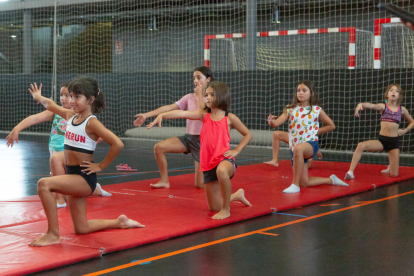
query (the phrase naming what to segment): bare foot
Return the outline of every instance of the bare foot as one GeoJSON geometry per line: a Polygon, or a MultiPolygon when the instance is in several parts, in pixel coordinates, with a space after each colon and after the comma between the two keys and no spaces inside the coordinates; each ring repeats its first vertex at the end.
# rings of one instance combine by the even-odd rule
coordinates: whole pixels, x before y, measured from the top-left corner
{"type": "Polygon", "coordinates": [[[240,201],[247,206],[252,206],[252,204],[245,198],[245,194],[243,189],[239,189],[238,191],[233,194],[232,193],[231,201],[240,201]]]}
{"type": "Polygon", "coordinates": [[[169,182],[163,182],[159,181],[158,183],[154,184],[150,184],[151,187],[156,189],[159,188],[170,188],[170,186],[169,182]]]}
{"type": "Polygon", "coordinates": [[[145,226],[138,222],[130,219],[126,216],[124,215],[120,215],[118,218],[118,220],[120,224],[120,228],[124,229],[127,228],[144,228],[145,226]]]}
{"type": "Polygon", "coordinates": [[[212,215],[212,219],[221,220],[229,217],[230,215],[230,211],[228,210],[221,210],[221,211],[217,213],[213,216],[212,215]]]}
{"type": "Polygon", "coordinates": [[[267,161],[263,162],[263,163],[278,167],[278,161],[276,160],[269,160],[271,161],[267,161]]]}
{"type": "Polygon", "coordinates": [[[53,234],[49,233],[46,233],[41,236],[37,238],[30,243],[29,242],[29,246],[35,247],[50,246],[48,245],[60,244],[61,242],[60,236],[57,236],[53,234]]]}

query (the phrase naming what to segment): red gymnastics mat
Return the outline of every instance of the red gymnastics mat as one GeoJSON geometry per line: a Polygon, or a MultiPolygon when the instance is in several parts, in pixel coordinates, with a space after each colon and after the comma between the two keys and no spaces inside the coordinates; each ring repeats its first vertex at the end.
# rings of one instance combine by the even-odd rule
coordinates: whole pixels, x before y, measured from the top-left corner
{"type": "MultiPolygon", "coordinates": [[[[194,188],[194,175],[190,174],[170,177],[171,189],[151,189],[149,184],[157,180],[146,180],[105,186],[105,190],[113,193],[112,197],[88,198],[88,219],[106,218],[111,219],[123,214],[146,225],[146,228],[119,230],[110,230],[84,235],[75,235],[73,229],[68,209],[59,209],[59,219],[62,244],[39,248],[28,247],[28,243],[47,229],[47,223],[39,198],[35,196],[0,202],[0,275],[17,275],[33,273],[101,256],[106,253],[130,248],[245,220],[271,213],[320,202],[373,189],[377,187],[409,179],[414,178],[414,169],[409,167],[400,167],[400,176],[394,179],[379,172],[386,166],[359,164],[355,172],[356,180],[346,181],[351,187],[345,187],[326,185],[301,189],[299,194],[284,194],[282,190],[290,186],[292,179],[292,169],[289,161],[280,161],[278,167],[260,164],[239,167],[232,181],[233,192],[243,187],[247,199],[252,203],[253,207],[247,207],[240,203],[231,203],[231,218],[219,221],[209,218],[214,214],[208,211],[204,191],[194,188]]],[[[315,161],[308,175],[326,177],[335,174],[342,179],[347,171],[349,163],[315,161]]]]}

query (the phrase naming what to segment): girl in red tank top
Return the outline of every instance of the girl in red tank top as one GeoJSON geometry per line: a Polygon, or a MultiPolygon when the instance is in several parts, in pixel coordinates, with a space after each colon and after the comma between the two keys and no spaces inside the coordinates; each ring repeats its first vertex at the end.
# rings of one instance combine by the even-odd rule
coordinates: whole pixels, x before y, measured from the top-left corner
{"type": "Polygon", "coordinates": [[[230,202],[235,201],[241,201],[247,206],[251,206],[244,195],[244,190],[240,189],[231,195],[231,179],[234,175],[237,166],[234,159],[251,140],[252,136],[250,132],[237,116],[228,112],[230,105],[230,96],[228,87],[224,82],[213,81],[208,84],[206,90],[206,106],[203,110],[191,111],[181,111],[177,110],[161,114],[150,124],[147,127],[148,129],[157,124],[161,127],[162,119],[170,119],[183,118],[204,121],[200,135],[200,170],[203,171],[204,179],[204,187],[209,208],[213,212],[218,212],[211,218],[216,219],[224,219],[230,216],[230,202]],[[235,128],[239,133],[243,135],[243,139],[235,149],[230,150],[230,128],[235,128]]]}

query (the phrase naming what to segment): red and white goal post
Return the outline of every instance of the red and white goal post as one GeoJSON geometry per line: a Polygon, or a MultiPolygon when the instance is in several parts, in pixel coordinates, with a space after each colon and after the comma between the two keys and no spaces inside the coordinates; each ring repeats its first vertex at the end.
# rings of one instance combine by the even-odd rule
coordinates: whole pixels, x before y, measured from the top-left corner
{"type": "MultiPolygon", "coordinates": [[[[278,31],[258,32],[256,37],[271,37],[275,36],[296,35],[308,35],[312,34],[335,33],[349,33],[348,61],[348,69],[355,69],[355,55],[356,49],[355,45],[356,39],[356,27],[346,27],[344,28],[330,28],[310,29],[292,30],[278,31]]],[[[238,38],[246,38],[246,33],[233,33],[231,34],[206,35],[204,39],[204,65],[210,68],[210,40],[215,39],[238,38]]]]}

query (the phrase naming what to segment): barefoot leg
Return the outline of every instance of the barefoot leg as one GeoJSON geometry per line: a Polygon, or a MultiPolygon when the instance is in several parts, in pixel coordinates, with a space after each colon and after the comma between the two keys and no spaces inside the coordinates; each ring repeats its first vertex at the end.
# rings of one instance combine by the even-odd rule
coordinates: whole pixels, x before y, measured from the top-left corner
{"type": "Polygon", "coordinates": [[[273,152],[273,156],[272,160],[263,162],[266,164],[272,165],[277,167],[278,165],[278,158],[280,147],[280,141],[282,141],[286,143],[288,143],[288,134],[287,132],[279,131],[274,131],[273,133],[272,148],[273,152]]]}
{"type": "Polygon", "coordinates": [[[227,161],[223,161],[218,165],[217,170],[217,176],[220,186],[222,205],[220,211],[211,218],[216,219],[224,219],[230,216],[230,210],[231,188],[231,182],[230,178],[234,173],[234,166],[231,162],[227,161]]]}
{"type": "Polygon", "coordinates": [[[186,153],[186,148],[179,138],[174,137],[162,141],[158,143],[154,146],[154,151],[157,164],[160,170],[160,174],[161,178],[159,182],[154,184],[149,184],[153,188],[169,188],[170,186],[168,178],[168,169],[167,164],[166,153],[186,153]]]}
{"type": "Polygon", "coordinates": [[[200,163],[196,161],[194,161],[195,167],[195,187],[198,188],[203,189],[204,187],[204,181],[203,172],[200,171],[200,163]]]}
{"type": "Polygon", "coordinates": [[[29,244],[31,246],[46,246],[60,243],[57,207],[55,198],[53,196],[53,192],[65,194],[75,194],[81,196],[87,196],[91,191],[90,187],[82,177],[78,175],[63,175],[40,179],[38,183],[38,194],[42,203],[48,223],[48,228],[46,233],[29,244]]]}
{"type": "Polygon", "coordinates": [[[312,168],[313,159],[311,158],[312,159],[308,159],[308,169],[312,168]]]}
{"type": "Polygon", "coordinates": [[[230,198],[230,202],[236,201],[240,201],[241,202],[247,206],[252,206],[250,202],[245,198],[245,194],[243,189],[239,189],[238,191],[232,194],[230,198]]]}
{"type": "Polygon", "coordinates": [[[205,182],[204,187],[206,198],[208,204],[209,210],[213,212],[217,212],[220,211],[222,203],[221,200],[221,196],[220,185],[218,181],[214,181],[212,182],[206,183],[205,182]]]}
{"type": "Polygon", "coordinates": [[[399,174],[399,160],[400,150],[398,149],[394,149],[390,151],[389,152],[389,168],[390,166],[389,175],[392,177],[397,177],[399,174]]]}
{"type": "Polygon", "coordinates": [[[136,221],[130,219],[126,216],[125,215],[121,215],[117,218],[120,227],[118,227],[123,229],[128,228],[143,228],[146,226],[136,221]]]}
{"type": "Polygon", "coordinates": [[[86,234],[102,230],[109,229],[121,229],[130,228],[145,227],[145,226],[133,220],[130,220],[127,216],[123,215],[120,216],[116,219],[99,219],[87,220],[86,215],[86,197],[79,197],[69,196],[69,207],[71,214],[75,232],[77,234],[86,234]]]}
{"type": "MultiPolygon", "coordinates": [[[[64,153],[62,151],[54,154],[50,157],[50,169],[53,177],[54,176],[65,175],[66,172],[65,167],[64,153]]],[[[57,205],[63,205],[66,203],[65,199],[63,195],[58,193],[55,193],[55,197],[57,205]]]]}

